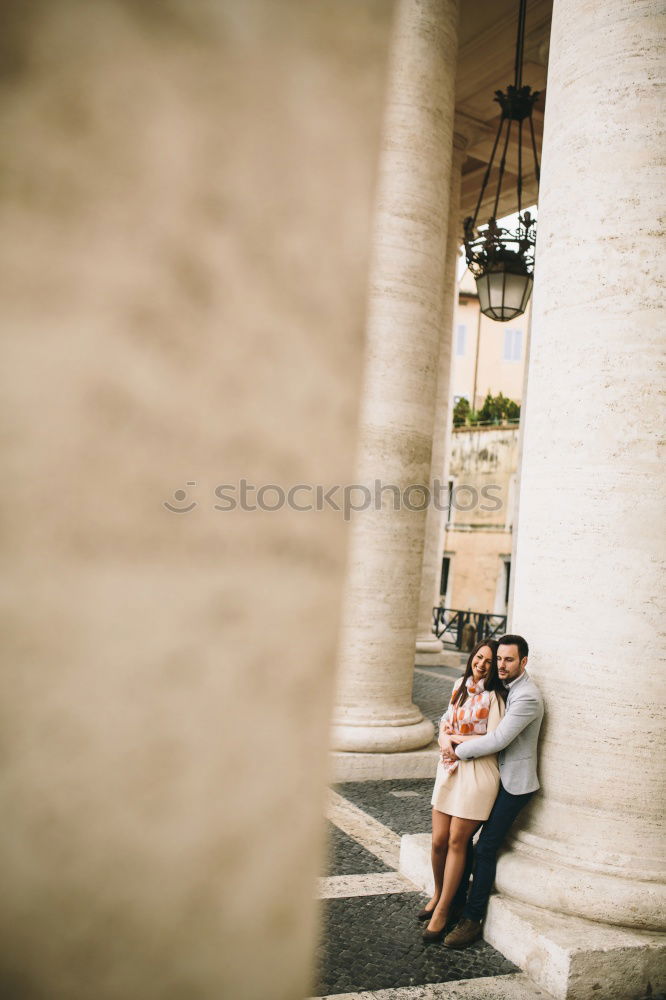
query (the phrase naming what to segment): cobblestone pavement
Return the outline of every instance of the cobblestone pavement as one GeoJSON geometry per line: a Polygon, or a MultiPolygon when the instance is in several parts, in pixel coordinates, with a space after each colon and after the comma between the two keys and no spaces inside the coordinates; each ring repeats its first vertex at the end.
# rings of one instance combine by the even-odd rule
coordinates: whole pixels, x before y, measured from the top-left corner
{"type": "MultiPolygon", "coordinates": [[[[317,997],[509,975],[519,970],[483,940],[465,951],[450,951],[441,944],[423,945],[422,936],[423,926],[414,917],[429,898],[396,873],[397,849],[394,867],[389,866],[391,843],[398,846],[400,834],[430,832],[430,800],[434,779],[425,779],[349,782],[335,786],[334,792],[363,812],[374,837],[364,838],[363,825],[345,832],[329,821],[329,852],[322,892],[330,898],[323,899],[320,945],[318,951],[318,979],[315,993],[317,997]],[[386,830],[382,848],[377,846],[377,821],[386,830]],[[394,874],[394,886],[387,891],[387,879],[392,879],[394,874]]],[[[447,705],[456,672],[447,668],[425,668],[415,671],[414,698],[424,714],[438,722],[447,705]]]]}
{"type": "MultiPolygon", "coordinates": [[[[393,870],[350,836],[329,823],[331,832],[327,884],[335,883],[336,877],[357,875],[355,890],[349,878],[345,884],[350,894],[340,898],[327,898],[323,902],[321,943],[318,952],[318,980],[315,995],[322,996],[454,981],[510,974],[518,970],[483,940],[464,951],[450,951],[441,944],[424,945],[421,938],[423,927],[414,917],[429,898],[417,889],[405,891],[405,880],[392,891],[386,893],[383,873],[393,870]]],[[[336,786],[335,792],[387,827],[396,843],[403,832],[427,832],[430,828],[430,796],[433,782],[429,779],[347,783],[336,786]]]]}
{"type": "Polygon", "coordinates": [[[413,693],[413,700],[421,710],[425,717],[431,719],[437,728],[442,716],[447,709],[453,685],[460,673],[448,668],[416,668],[414,672],[413,693]]]}
{"type": "Polygon", "coordinates": [[[322,949],[318,995],[322,995],[445,982],[515,972],[515,967],[483,941],[464,951],[450,951],[440,944],[424,945],[421,938],[423,926],[415,920],[415,914],[428,899],[424,894],[417,891],[327,900],[324,909],[324,938],[327,945],[322,949]]]}
{"type": "Polygon", "coordinates": [[[370,781],[338,784],[335,788],[339,793],[399,835],[428,832],[431,828],[431,798],[434,785],[434,778],[428,779],[403,779],[370,781]]]}
{"type": "Polygon", "coordinates": [[[379,873],[391,871],[390,867],[352,838],[339,829],[333,823],[327,822],[327,838],[329,854],[326,875],[334,875],[341,876],[346,875],[379,873]]]}

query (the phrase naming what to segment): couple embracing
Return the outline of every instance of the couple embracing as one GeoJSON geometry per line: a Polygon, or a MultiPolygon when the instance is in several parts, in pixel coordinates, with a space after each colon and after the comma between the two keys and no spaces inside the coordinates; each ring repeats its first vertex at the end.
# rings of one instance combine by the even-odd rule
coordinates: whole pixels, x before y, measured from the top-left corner
{"type": "Polygon", "coordinates": [[[417,918],[428,922],[423,938],[427,944],[443,939],[449,948],[465,948],[481,936],[482,923],[495,876],[497,853],[511,825],[539,787],[536,768],[538,736],[544,712],[541,694],[527,673],[528,644],[521,635],[506,635],[499,640],[481,640],[471,652],[464,675],[455,685],[447,711],[441,720],[439,736],[441,755],[432,797],[432,863],[435,893],[417,918]],[[475,852],[472,848],[472,836],[483,825],[475,852]],[[460,920],[445,938],[446,931],[454,920],[460,920]],[[473,867],[475,873],[468,896],[468,886],[473,867]]]}

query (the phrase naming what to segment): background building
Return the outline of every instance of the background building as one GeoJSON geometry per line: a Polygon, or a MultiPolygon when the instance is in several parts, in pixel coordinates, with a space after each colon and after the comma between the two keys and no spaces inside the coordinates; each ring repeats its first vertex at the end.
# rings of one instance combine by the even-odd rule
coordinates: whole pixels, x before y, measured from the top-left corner
{"type": "Polygon", "coordinates": [[[452,347],[452,380],[451,391],[453,404],[463,397],[468,400],[472,409],[479,409],[488,393],[495,395],[500,393],[520,404],[522,400],[524,373],[527,351],[531,302],[525,314],[508,323],[498,323],[481,314],[474,278],[467,268],[461,277],[454,316],[452,347]]]}
{"type": "Polygon", "coordinates": [[[452,434],[449,473],[451,505],[445,536],[441,583],[442,603],[448,608],[506,615],[508,606],[510,582],[512,539],[519,443],[519,428],[515,426],[454,428],[452,434]]]}

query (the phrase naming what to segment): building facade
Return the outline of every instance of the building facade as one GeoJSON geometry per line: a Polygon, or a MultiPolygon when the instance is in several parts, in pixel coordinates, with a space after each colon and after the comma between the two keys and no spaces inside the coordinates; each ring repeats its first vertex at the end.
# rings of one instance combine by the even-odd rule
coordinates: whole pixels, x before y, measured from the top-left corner
{"type": "Polygon", "coordinates": [[[459,427],[452,430],[449,472],[450,506],[445,535],[440,588],[440,602],[447,608],[459,610],[506,615],[508,610],[511,576],[512,532],[516,499],[516,482],[518,467],[519,427],[507,425],[503,427],[459,427]]]}
{"type": "Polygon", "coordinates": [[[465,269],[460,282],[454,317],[452,341],[451,392],[453,406],[461,398],[467,399],[472,410],[479,410],[488,393],[495,395],[501,394],[520,404],[522,400],[524,375],[527,356],[531,303],[523,315],[508,323],[498,323],[481,314],[475,281],[470,271],[465,269]]]}

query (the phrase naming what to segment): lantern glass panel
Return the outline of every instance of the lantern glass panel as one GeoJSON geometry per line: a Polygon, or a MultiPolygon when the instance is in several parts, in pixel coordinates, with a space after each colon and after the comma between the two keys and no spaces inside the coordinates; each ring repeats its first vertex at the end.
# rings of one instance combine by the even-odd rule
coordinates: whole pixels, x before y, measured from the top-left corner
{"type": "Polygon", "coordinates": [[[477,277],[476,282],[481,312],[496,321],[507,322],[522,314],[525,310],[531,294],[533,280],[531,275],[519,274],[497,270],[477,277]]]}
{"type": "Polygon", "coordinates": [[[490,311],[490,305],[489,274],[483,274],[483,275],[476,277],[476,285],[479,298],[480,310],[484,315],[488,315],[490,311]]]}
{"type": "Polygon", "coordinates": [[[502,309],[505,319],[508,320],[513,318],[523,312],[527,301],[525,294],[528,288],[532,286],[532,277],[522,274],[518,274],[506,273],[502,309]]]}

